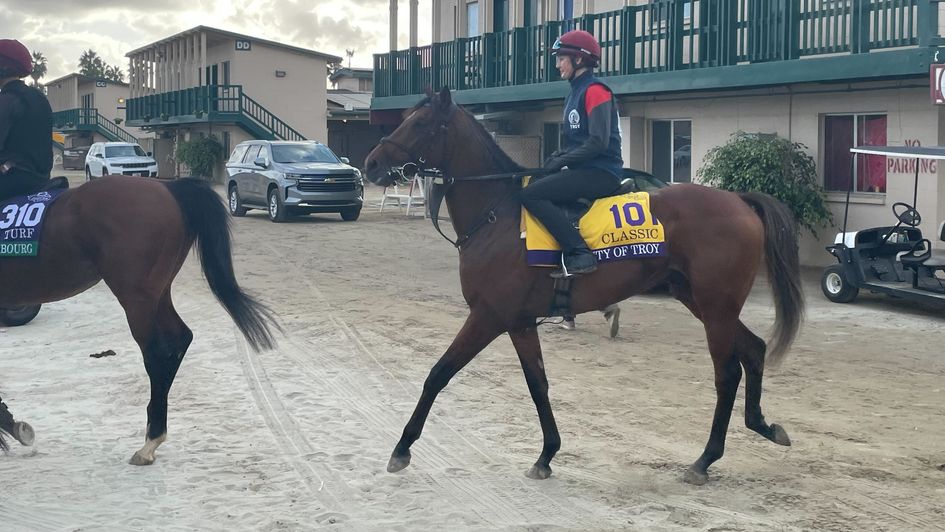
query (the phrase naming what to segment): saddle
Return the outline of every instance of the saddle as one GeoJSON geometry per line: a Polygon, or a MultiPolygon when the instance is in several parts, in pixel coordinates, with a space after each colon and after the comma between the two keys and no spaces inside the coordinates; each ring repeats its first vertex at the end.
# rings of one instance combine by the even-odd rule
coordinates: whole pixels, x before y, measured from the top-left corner
{"type": "Polygon", "coordinates": [[[15,197],[20,196],[28,196],[42,192],[47,192],[55,190],[65,189],[69,189],[69,182],[67,176],[56,176],[43,181],[39,186],[31,188],[24,193],[9,197],[4,198],[0,197],[0,205],[3,205],[15,197]]]}
{"type": "MultiPolygon", "coordinates": [[[[572,225],[576,227],[583,216],[588,212],[594,201],[584,198],[578,198],[575,202],[566,204],[559,205],[572,225]]],[[[620,187],[615,191],[608,196],[618,196],[624,194],[638,191],[636,183],[632,178],[628,178],[621,181],[620,187]]]]}

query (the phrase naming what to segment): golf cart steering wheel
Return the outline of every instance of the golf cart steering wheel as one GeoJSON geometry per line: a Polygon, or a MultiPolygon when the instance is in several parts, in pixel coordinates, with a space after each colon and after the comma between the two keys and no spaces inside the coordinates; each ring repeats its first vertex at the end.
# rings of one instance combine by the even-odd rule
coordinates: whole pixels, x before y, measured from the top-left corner
{"type": "Polygon", "coordinates": [[[897,202],[893,204],[892,209],[894,214],[899,221],[905,225],[912,227],[918,226],[921,222],[921,216],[917,210],[909,204],[901,202],[897,202]]]}

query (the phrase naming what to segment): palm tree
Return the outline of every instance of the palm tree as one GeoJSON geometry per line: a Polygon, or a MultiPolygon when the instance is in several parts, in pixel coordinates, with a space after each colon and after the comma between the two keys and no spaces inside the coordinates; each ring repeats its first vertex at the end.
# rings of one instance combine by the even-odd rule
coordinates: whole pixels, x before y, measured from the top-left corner
{"type": "Polygon", "coordinates": [[[47,72],[47,59],[42,52],[34,51],[32,54],[33,67],[30,76],[33,80],[33,86],[39,86],[39,79],[45,76],[47,72]]]}

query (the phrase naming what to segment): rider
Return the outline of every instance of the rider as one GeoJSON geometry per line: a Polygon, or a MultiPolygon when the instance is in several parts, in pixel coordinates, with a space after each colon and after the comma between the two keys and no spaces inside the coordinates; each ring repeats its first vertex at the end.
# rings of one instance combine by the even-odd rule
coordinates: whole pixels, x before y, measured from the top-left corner
{"type": "Polygon", "coordinates": [[[600,60],[600,45],[590,32],[575,30],[564,34],[554,43],[552,52],[556,57],[556,65],[562,78],[568,80],[571,88],[563,109],[565,148],[552,154],[545,162],[544,168],[555,172],[529,184],[521,193],[522,202],[527,210],[542,222],[562,248],[564,266],[568,274],[588,273],[597,269],[597,260],[567,216],[556,204],[573,202],[581,197],[591,200],[613,194],[619,187],[622,170],[621,142],[616,103],[611,90],[594,76],[593,70],[600,60]]]}
{"type": "Polygon", "coordinates": [[[53,166],[52,147],[52,112],[48,100],[39,90],[26,86],[21,79],[31,74],[32,68],[31,54],[18,40],[0,39],[0,200],[39,189],[49,177],[53,166]]]}

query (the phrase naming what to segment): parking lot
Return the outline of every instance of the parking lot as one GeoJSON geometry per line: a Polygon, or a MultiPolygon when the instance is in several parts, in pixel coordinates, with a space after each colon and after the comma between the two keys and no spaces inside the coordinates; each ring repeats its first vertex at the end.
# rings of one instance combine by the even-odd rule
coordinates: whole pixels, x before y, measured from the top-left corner
{"type": "MultiPolygon", "coordinates": [[[[624,301],[620,335],[612,341],[600,314],[578,315],[576,331],[542,325],[543,348],[553,405],[563,441],[550,479],[536,482],[523,476],[540,451],[541,431],[515,352],[507,338],[499,338],[453,380],[436,404],[408,468],[396,475],[385,472],[387,460],[420,394],[425,376],[463,323],[466,312],[459,286],[456,251],[423,219],[393,208],[377,213],[380,191],[372,186],[360,221],[343,223],[337,214],[316,215],[273,225],[260,210],[234,221],[236,272],[241,284],[277,312],[285,332],[276,351],[252,354],[208,289],[193,255],[175,282],[175,305],[196,336],[171,392],[168,438],[152,467],[136,468],[125,463],[143,440],[149,382],[119,306],[103,284],[71,300],[46,305],[32,324],[0,331],[0,391],[16,417],[31,422],[38,436],[34,448],[16,447],[0,460],[0,518],[8,530],[309,530],[331,525],[346,530],[939,530],[945,525],[945,311],[864,294],[850,306],[828,303],[820,293],[818,271],[806,271],[807,320],[783,367],[767,371],[762,402],[767,420],[784,425],[794,445],[778,447],[743,427],[744,390],[739,392],[724,458],[710,469],[710,482],[701,488],[682,483],[682,475],[705,445],[715,403],[712,369],[701,324],[680,304],[660,293],[624,301]],[[89,358],[111,348],[116,357],[89,358]]],[[[743,312],[744,321],[762,335],[773,322],[772,301],[762,278],[743,312]]]]}

